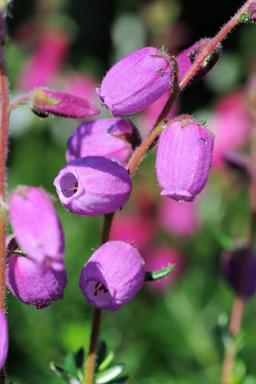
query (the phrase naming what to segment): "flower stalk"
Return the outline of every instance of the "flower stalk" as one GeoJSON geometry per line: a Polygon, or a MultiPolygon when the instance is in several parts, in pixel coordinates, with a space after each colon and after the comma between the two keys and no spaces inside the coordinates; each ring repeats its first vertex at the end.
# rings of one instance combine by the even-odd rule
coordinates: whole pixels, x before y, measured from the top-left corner
{"type": "MultiPolygon", "coordinates": [[[[240,16],[247,11],[253,0],[247,0],[244,4],[228,22],[223,27],[204,49],[178,84],[178,73],[177,62],[176,64],[175,77],[173,87],[173,91],[170,96],[160,114],[154,126],[142,143],[135,151],[128,164],[128,170],[131,176],[133,176],[147,152],[153,145],[162,131],[166,128],[166,118],[174,102],[179,95],[181,91],[183,91],[200,69],[206,59],[237,25],[241,23],[240,16]]],[[[93,317],[89,350],[85,365],[84,378],[84,384],[93,384],[94,380],[96,355],[96,349],[100,326],[101,316],[101,310],[95,308],[93,317]]],[[[105,215],[103,228],[102,243],[106,242],[108,240],[112,222],[114,217],[114,212],[108,215],[105,215]]]]}
{"type": "MultiPolygon", "coordinates": [[[[7,152],[8,138],[9,116],[8,86],[8,84],[6,73],[4,53],[5,33],[5,7],[7,3],[0,4],[1,9],[0,12],[0,26],[1,24],[0,37],[0,310],[5,311],[6,298],[5,275],[6,262],[5,251],[6,235],[7,219],[5,203],[6,195],[6,166],[7,152]]],[[[3,369],[0,373],[0,384],[5,384],[5,374],[3,369]]]]}

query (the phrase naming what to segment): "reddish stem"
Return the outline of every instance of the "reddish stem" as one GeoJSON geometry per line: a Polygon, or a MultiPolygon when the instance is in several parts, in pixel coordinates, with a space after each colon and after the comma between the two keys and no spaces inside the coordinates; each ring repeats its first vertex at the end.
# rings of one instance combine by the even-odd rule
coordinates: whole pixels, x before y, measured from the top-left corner
{"type": "Polygon", "coordinates": [[[241,14],[247,11],[250,5],[255,0],[247,0],[244,4],[236,13],[222,28],[216,35],[209,43],[202,52],[199,58],[193,64],[187,72],[183,78],[180,83],[180,87],[181,91],[185,88],[194,77],[200,69],[204,61],[227,36],[240,22],[240,18],[241,14]]]}
{"type": "MultiPolygon", "coordinates": [[[[213,52],[216,47],[239,22],[239,15],[246,10],[252,0],[248,0],[239,10],[235,15],[222,29],[211,41],[194,64],[192,65],[190,69],[179,84],[177,82],[178,75],[177,64],[174,62],[176,78],[174,81],[174,91],[165,105],[156,122],[152,130],[134,153],[128,164],[128,169],[131,175],[133,175],[145,155],[166,125],[166,121],[165,120],[174,102],[180,91],[184,89],[192,79],[200,68],[204,60],[213,52]]],[[[96,356],[96,349],[100,326],[101,310],[95,309],[94,316],[92,323],[91,339],[90,342],[89,352],[85,366],[84,379],[84,384],[93,384],[94,380],[94,376],[96,356]]],[[[104,226],[102,237],[102,243],[108,240],[112,222],[115,214],[105,215],[104,226]]]]}
{"type": "Polygon", "coordinates": [[[6,226],[6,210],[5,206],[6,188],[6,161],[7,155],[8,133],[9,120],[8,99],[8,84],[5,70],[3,52],[0,52],[0,93],[1,97],[0,114],[0,181],[0,309],[4,310],[5,306],[5,267],[6,263],[5,256],[5,248],[6,226]]]}
{"type": "Polygon", "coordinates": [[[142,143],[137,149],[131,159],[128,166],[131,174],[135,172],[141,161],[148,150],[164,128],[166,124],[165,120],[167,115],[172,107],[173,103],[180,92],[184,90],[185,88],[194,77],[200,69],[205,59],[212,54],[215,49],[240,22],[240,15],[245,12],[253,1],[254,0],[247,0],[245,3],[230,20],[231,21],[227,22],[219,32],[209,43],[201,53],[200,55],[187,72],[184,76],[177,87],[175,87],[174,91],[167,102],[159,116],[152,130],[142,143]]]}

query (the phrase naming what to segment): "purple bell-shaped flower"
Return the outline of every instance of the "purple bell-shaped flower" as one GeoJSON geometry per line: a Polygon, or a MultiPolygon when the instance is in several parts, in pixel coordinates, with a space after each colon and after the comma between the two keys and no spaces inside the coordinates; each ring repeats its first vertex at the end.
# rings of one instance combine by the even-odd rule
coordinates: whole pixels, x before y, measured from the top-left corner
{"type": "Polygon", "coordinates": [[[198,123],[191,118],[186,116],[185,118],[172,123],[161,133],[157,149],[156,166],[156,170],[158,181],[162,189],[161,195],[166,196],[178,201],[183,200],[188,201],[192,201],[203,188],[207,181],[211,163],[214,138],[212,134],[202,125],[198,123]]]}
{"type": "Polygon", "coordinates": [[[62,168],[54,181],[54,184],[61,203],[66,208],[71,212],[78,215],[95,216],[111,213],[121,208],[126,202],[130,195],[132,186],[131,179],[126,168],[116,162],[104,157],[98,156],[89,156],[71,162],[62,168]]]}
{"type": "Polygon", "coordinates": [[[136,50],[117,62],[107,73],[104,78],[99,89],[96,90],[102,101],[111,112],[115,115],[130,115],[141,111],[151,104],[167,91],[172,89],[175,74],[171,60],[167,52],[158,49],[153,47],[147,47],[136,50]]]}
{"type": "Polygon", "coordinates": [[[125,304],[132,299],[143,285],[145,272],[144,267],[144,262],[137,249],[123,241],[109,241],[96,250],[83,267],[80,277],[80,288],[88,301],[96,307],[113,311],[119,309],[125,304]]]}

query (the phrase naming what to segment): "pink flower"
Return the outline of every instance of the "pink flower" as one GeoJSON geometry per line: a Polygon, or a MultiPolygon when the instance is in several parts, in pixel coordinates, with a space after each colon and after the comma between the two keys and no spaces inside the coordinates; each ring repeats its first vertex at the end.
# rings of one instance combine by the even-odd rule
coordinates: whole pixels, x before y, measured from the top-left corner
{"type": "MultiPolygon", "coordinates": [[[[203,38],[196,42],[191,46],[187,48],[177,55],[177,61],[179,69],[179,81],[181,81],[188,71],[192,65],[198,58],[210,42],[212,40],[209,38],[203,38]]],[[[205,59],[200,69],[196,74],[195,79],[201,78],[207,74],[210,70],[217,62],[220,57],[222,46],[219,44],[215,49],[211,55],[205,59]]]]}
{"type": "Polygon", "coordinates": [[[66,34],[62,30],[58,29],[54,29],[49,31],[42,35],[39,41],[35,52],[30,60],[22,71],[20,79],[20,88],[24,91],[28,91],[35,87],[46,85],[50,85],[57,74],[60,68],[64,61],[67,52],[68,44],[68,39],[66,34]]]}
{"type": "Polygon", "coordinates": [[[133,298],[143,285],[145,273],[143,260],[136,248],[125,242],[121,241],[108,241],[95,251],[84,266],[80,276],[80,288],[88,301],[98,308],[106,309],[114,311],[121,308],[125,304],[133,298]]]}
{"type": "Polygon", "coordinates": [[[213,136],[205,127],[189,117],[186,116],[178,121],[169,124],[165,130],[161,133],[157,149],[156,166],[157,179],[162,189],[161,195],[169,197],[177,201],[183,200],[188,201],[193,201],[203,188],[207,181],[210,169],[213,147],[213,136]]]}
{"type": "Polygon", "coordinates": [[[69,118],[83,119],[89,117],[97,115],[100,113],[99,109],[93,105],[87,100],[81,97],[74,95],[45,88],[37,88],[33,90],[31,95],[32,103],[32,108],[36,113],[51,114],[69,118]]]}
{"type": "Polygon", "coordinates": [[[3,310],[0,310],[0,372],[3,368],[7,357],[9,340],[8,333],[8,326],[7,319],[6,315],[3,310]]]}
{"type": "Polygon", "coordinates": [[[152,271],[158,270],[164,268],[169,264],[176,264],[174,271],[169,275],[157,281],[147,282],[146,286],[153,291],[157,292],[161,292],[168,288],[172,284],[176,281],[176,280],[181,274],[184,268],[184,261],[182,256],[177,250],[167,247],[160,247],[162,248],[157,248],[150,250],[144,254],[145,262],[145,269],[152,271]]]}
{"type": "Polygon", "coordinates": [[[229,94],[221,99],[216,106],[214,114],[209,124],[209,128],[215,135],[215,142],[213,154],[213,166],[218,168],[223,166],[223,159],[226,152],[239,148],[249,140],[251,120],[248,109],[247,109],[244,97],[244,95],[239,91],[229,94]]]}
{"type": "Polygon", "coordinates": [[[154,234],[154,226],[151,220],[145,216],[139,215],[123,215],[116,216],[113,222],[111,229],[110,236],[110,240],[121,240],[130,243],[141,251],[143,251],[149,244],[154,234]]]}
{"type": "Polygon", "coordinates": [[[56,261],[60,261],[63,259],[64,247],[64,239],[62,227],[49,195],[41,188],[25,186],[20,186],[15,189],[10,198],[9,207],[10,220],[18,243],[20,248],[28,254],[31,259],[40,264],[45,263],[49,264],[56,261]]]}
{"type": "Polygon", "coordinates": [[[77,159],[88,156],[103,156],[111,159],[115,159],[124,165],[128,161],[135,147],[139,145],[141,141],[140,134],[134,125],[128,119],[120,118],[106,118],[104,119],[98,119],[85,122],[73,131],[67,142],[67,146],[66,157],[67,161],[71,161],[77,159]]]}
{"type": "Polygon", "coordinates": [[[199,224],[199,220],[197,214],[196,207],[194,202],[177,202],[171,199],[166,198],[160,202],[159,221],[163,229],[172,234],[180,236],[184,236],[193,235],[198,230],[199,224]]]}
{"type": "Polygon", "coordinates": [[[132,187],[131,179],[126,168],[116,162],[101,156],[88,156],[71,162],[62,168],[53,182],[62,205],[71,212],[78,215],[93,216],[101,215],[114,212],[122,207],[129,198],[132,187]]]}
{"type": "Polygon", "coordinates": [[[13,252],[8,258],[8,263],[6,273],[6,277],[7,285],[9,289],[15,297],[24,303],[36,306],[37,309],[41,309],[52,303],[53,301],[63,299],[64,291],[67,281],[64,263],[60,261],[50,265],[40,265],[26,256],[20,255],[13,252]]]}
{"type": "Polygon", "coordinates": [[[169,90],[172,91],[172,85],[174,77],[174,73],[167,53],[162,52],[156,48],[152,47],[145,47],[131,53],[117,62],[107,73],[104,78],[100,87],[97,92],[102,101],[111,112],[115,115],[130,115],[141,111],[151,104],[163,94],[169,90]]]}

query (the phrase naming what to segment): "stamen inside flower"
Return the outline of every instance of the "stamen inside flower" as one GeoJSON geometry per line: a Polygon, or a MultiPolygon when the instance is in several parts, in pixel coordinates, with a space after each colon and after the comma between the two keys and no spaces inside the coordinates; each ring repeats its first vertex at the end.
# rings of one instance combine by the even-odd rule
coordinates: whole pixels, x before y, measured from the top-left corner
{"type": "Polygon", "coordinates": [[[86,290],[88,299],[95,305],[103,308],[108,305],[111,299],[111,296],[107,288],[106,288],[102,282],[94,280],[90,280],[87,284],[86,290]]]}
{"type": "Polygon", "coordinates": [[[77,192],[78,188],[78,181],[74,174],[73,174],[70,172],[66,174],[61,178],[60,183],[61,190],[64,196],[68,198],[69,197],[71,197],[77,192]]]}

